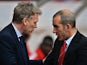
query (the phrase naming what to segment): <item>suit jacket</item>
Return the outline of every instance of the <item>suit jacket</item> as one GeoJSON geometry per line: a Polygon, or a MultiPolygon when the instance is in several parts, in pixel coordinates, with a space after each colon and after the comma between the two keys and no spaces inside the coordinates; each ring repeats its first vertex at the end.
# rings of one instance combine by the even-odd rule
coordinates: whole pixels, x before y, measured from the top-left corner
{"type": "Polygon", "coordinates": [[[29,60],[29,59],[27,55],[25,56],[24,52],[27,54],[27,52],[23,50],[23,46],[19,41],[15,31],[12,25],[13,24],[9,24],[9,25],[5,27],[1,32],[0,30],[0,65],[40,65],[41,64],[42,65],[42,61],[37,61],[31,60],[33,61],[29,60]]]}
{"type": "MultiPolygon", "coordinates": [[[[70,44],[67,50],[64,58],[63,65],[87,65],[87,38],[81,34],[77,31],[76,35],[75,35],[70,44]]],[[[58,41],[58,39],[56,39],[53,50],[48,56],[44,62],[44,65],[58,65],[59,51],[63,43],[63,41],[58,41]]]]}

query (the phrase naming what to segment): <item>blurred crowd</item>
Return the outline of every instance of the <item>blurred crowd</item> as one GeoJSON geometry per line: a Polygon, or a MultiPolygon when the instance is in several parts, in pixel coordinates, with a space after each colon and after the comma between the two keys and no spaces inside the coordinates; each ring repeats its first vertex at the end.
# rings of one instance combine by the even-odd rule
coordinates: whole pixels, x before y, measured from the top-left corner
{"type": "MultiPolygon", "coordinates": [[[[27,47],[28,55],[31,60],[43,60],[48,54],[52,49],[53,45],[53,38],[50,36],[49,35],[45,36],[42,40],[42,41],[34,53],[33,54],[31,50],[30,50],[28,45],[26,45],[27,47]]],[[[28,37],[28,39],[29,39],[29,38],[28,37]]],[[[28,42],[27,41],[27,43],[28,43],[28,42]]]]}

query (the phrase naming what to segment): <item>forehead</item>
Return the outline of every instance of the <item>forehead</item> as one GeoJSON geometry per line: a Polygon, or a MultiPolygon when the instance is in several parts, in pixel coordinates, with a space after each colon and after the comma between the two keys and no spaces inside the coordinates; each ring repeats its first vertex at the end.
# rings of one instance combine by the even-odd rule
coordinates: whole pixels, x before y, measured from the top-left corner
{"type": "Polygon", "coordinates": [[[61,17],[62,16],[58,15],[54,17],[53,20],[53,24],[57,24],[61,23],[61,17]]]}
{"type": "Polygon", "coordinates": [[[34,18],[38,18],[39,14],[35,14],[30,17],[34,18]]]}
{"type": "Polygon", "coordinates": [[[35,14],[31,16],[32,20],[38,20],[38,18],[39,14],[35,14]]]}

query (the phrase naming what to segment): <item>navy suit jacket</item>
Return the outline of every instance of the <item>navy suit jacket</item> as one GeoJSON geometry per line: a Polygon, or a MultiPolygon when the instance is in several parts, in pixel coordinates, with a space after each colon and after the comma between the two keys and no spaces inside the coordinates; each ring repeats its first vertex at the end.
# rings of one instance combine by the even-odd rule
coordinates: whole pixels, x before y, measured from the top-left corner
{"type": "MultiPolygon", "coordinates": [[[[77,32],[73,39],[72,40],[66,52],[65,57],[63,63],[63,65],[87,65],[87,38],[78,32],[77,32]]],[[[49,54],[44,63],[44,65],[58,65],[59,51],[63,43],[63,41],[58,41],[58,39],[56,39],[54,46],[53,51],[49,54]]]]}
{"type": "Polygon", "coordinates": [[[0,30],[0,65],[42,65],[42,61],[39,61],[29,60],[28,55],[25,60],[24,56],[25,57],[22,44],[20,43],[18,39],[15,31],[12,25],[13,24],[9,24],[9,25],[5,27],[1,32],[0,30]]]}

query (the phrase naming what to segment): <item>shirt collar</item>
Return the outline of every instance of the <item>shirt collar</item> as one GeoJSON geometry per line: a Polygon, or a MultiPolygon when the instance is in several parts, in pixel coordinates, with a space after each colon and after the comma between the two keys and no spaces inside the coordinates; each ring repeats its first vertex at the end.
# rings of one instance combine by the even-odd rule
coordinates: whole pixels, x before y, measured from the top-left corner
{"type": "Polygon", "coordinates": [[[16,33],[18,38],[22,36],[22,35],[15,25],[12,23],[12,25],[16,33]]]}
{"type": "Polygon", "coordinates": [[[69,46],[72,40],[76,33],[76,31],[69,39],[65,40],[65,41],[67,45],[67,48],[69,46]]]}

